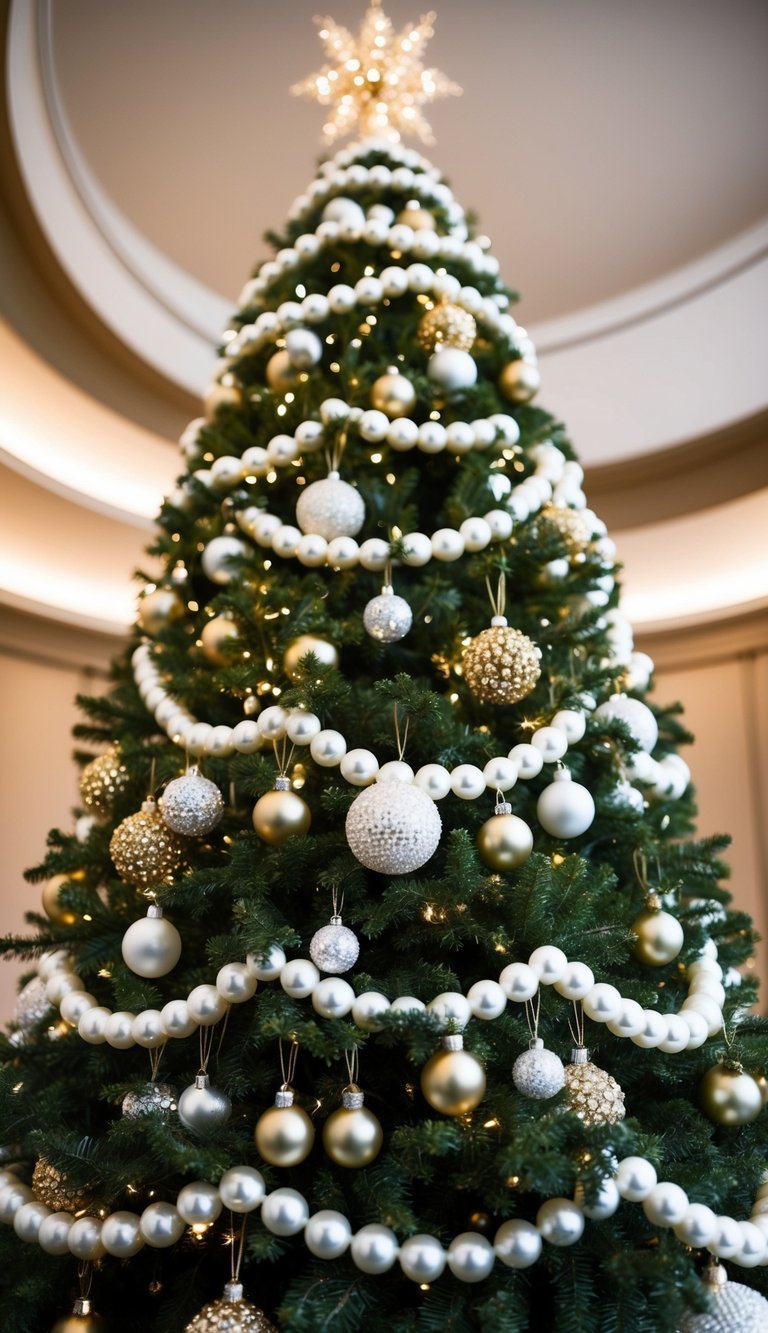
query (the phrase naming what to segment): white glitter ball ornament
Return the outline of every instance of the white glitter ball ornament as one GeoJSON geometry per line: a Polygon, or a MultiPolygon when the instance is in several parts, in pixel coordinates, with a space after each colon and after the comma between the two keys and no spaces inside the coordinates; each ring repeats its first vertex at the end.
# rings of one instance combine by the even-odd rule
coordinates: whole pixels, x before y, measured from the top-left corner
{"type": "Polygon", "coordinates": [[[605,720],[618,720],[624,723],[632,736],[646,753],[650,753],[655,747],[658,737],[658,726],[652,711],[641,701],[622,694],[617,694],[612,696],[595,710],[594,717],[605,720]]]}
{"type": "Polygon", "coordinates": [[[703,1274],[703,1282],[710,1299],[710,1312],[686,1315],[680,1325],[680,1333],[763,1333],[768,1326],[768,1302],[757,1291],[742,1284],[729,1281],[725,1270],[720,1264],[710,1264],[703,1274]]]}
{"type": "Polygon", "coordinates": [[[236,1281],[226,1282],[223,1298],[206,1305],[186,1326],[184,1333],[277,1333],[276,1326],[272,1324],[263,1311],[244,1299],[242,1284],[236,1281]]]}
{"type": "Polygon", "coordinates": [[[528,1050],[517,1057],[512,1068],[512,1077],[516,1088],[527,1097],[538,1100],[547,1099],[553,1096],[563,1088],[565,1081],[565,1073],[563,1063],[556,1054],[544,1048],[543,1040],[537,1037],[532,1039],[528,1050]]]}
{"type": "Polygon", "coordinates": [[[361,495],[354,487],[340,479],[338,471],[331,471],[327,478],[312,483],[303,491],[296,505],[296,519],[302,533],[320,535],[328,541],[341,536],[354,537],[362,528],[365,518],[365,506],[361,495]]]}
{"type": "Polygon", "coordinates": [[[399,641],[408,633],[412,624],[412,610],[405,599],[395,594],[390,585],[385,585],[379,595],[366,604],[363,615],[363,623],[368,634],[377,641],[386,644],[399,641]]]}
{"type": "Polygon", "coordinates": [[[127,1118],[134,1118],[147,1115],[156,1115],[168,1116],[177,1109],[176,1096],[170,1085],[164,1083],[148,1082],[140,1093],[130,1091],[125,1096],[122,1103],[122,1115],[127,1118]]]}
{"type": "Polygon", "coordinates": [[[196,765],[192,765],[186,774],[170,782],[159,802],[162,817],[169,828],[178,833],[188,836],[199,836],[207,834],[217,825],[224,811],[224,800],[216,784],[203,776],[196,765]]]}
{"type": "Polygon", "coordinates": [[[334,915],[327,926],[323,927],[314,934],[310,943],[309,951],[311,959],[320,970],[333,975],[344,973],[354,966],[359,954],[359,941],[352,930],[343,925],[341,916],[334,915]]]}
{"type": "Polygon", "coordinates": [[[13,1018],[20,1034],[25,1034],[50,1013],[52,1007],[46,991],[46,983],[41,977],[35,977],[23,987],[16,1000],[13,1018]]]}
{"type": "Polygon", "coordinates": [[[359,793],[351,805],[346,818],[346,836],[353,854],[366,868],[384,874],[406,874],[420,868],[432,857],[439,843],[442,823],[436,804],[425,792],[409,783],[398,781],[376,782],[359,793]]]}

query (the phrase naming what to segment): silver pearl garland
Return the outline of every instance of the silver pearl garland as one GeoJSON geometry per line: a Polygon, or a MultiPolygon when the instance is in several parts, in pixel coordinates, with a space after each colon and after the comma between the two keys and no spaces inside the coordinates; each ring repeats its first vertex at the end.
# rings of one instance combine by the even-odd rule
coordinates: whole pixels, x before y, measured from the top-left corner
{"type": "Polygon", "coordinates": [[[224,800],[217,785],[203,776],[196,764],[192,765],[186,774],[170,782],[159,802],[162,817],[169,828],[178,833],[188,836],[202,836],[211,831],[220,820],[224,810],[224,800]]]}

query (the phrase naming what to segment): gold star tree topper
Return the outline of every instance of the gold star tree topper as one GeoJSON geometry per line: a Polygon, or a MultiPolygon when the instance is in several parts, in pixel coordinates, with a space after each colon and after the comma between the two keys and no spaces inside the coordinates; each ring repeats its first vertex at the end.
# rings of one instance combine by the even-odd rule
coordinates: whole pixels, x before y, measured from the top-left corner
{"type": "Polygon", "coordinates": [[[381,9],[379,0],[373,0],[366,12],[357,37],[329,17],[318,18],[319,34],[330,63],[291,88],[292,94],[309,96],[333,110],[322,130],[326,141],[331,142],[348,133],[356,132],[361,139],[371,138],[396,142],[404,135],[416,136],[426,143],[434,142],[430,126],[422,113],[422,106],[440,96],[461,94],[462,89],[437,70],[425,68],[422,58],[425,46],[434,33],[435,13],[428,13],[396,33],[390,20],[381,9]]]}

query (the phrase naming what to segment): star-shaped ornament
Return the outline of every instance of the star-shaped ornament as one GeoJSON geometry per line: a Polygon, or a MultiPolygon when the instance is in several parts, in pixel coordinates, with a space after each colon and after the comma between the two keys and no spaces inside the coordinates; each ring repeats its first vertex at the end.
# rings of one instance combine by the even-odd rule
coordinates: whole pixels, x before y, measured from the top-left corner
{"type": "Polygon", "coordinates": [[[435,13],[428,13],[396,34],[390,19],[381,11],[380,0],[373,0],[365,15],[357,38],[330,17],[317,19],[323,44],[330,63],[290,89],[293,94],[309,96],[333,109],[322,131],[327,142],[354,131],[359,137],[398,142],[402,135],[416,136],[426,143],[434,142],[431,129],[422,112],[422,106],[440,96],[461,94],[462,89],[437,70],[425,68],[422,59],[425,46],[434,33],[435,13]]]}

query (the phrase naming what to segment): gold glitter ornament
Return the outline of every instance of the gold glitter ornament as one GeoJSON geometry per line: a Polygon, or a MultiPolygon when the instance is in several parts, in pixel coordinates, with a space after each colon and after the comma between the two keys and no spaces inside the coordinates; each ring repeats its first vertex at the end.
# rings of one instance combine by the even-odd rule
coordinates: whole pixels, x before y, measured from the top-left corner
{"type": "Polygon", "coordinates": [[[102,814],[108,814],[116,797],[127,785],[129,780],[128,771],[117,748],[111,748],[87,764],[83,770],[80,780],[80,793],[85,806],[102,814]]]}
{"type": "Polygon", "coordinates": [[[181,836],[169,828],[159,811],[153,797],[143,801],[140,811],[124,819],[113,834],[110,843],[110,854],[117,873],[123,881],[140,889],[146,889],[157,884],[171,881],[174,875],[184,865],[186,842],[181,836]]]}
{"type": "Polygon", "coordinates": [[[576,554],[584,550],[590,543],[592,536],[592,527],[580,511],[564,506],[548,505],[541,509],[538,522],[550,525],[556,529],[570,555],[576,554]]]}
{"type": "Polygon", "coordinates": [[[477,333],[476,321],[472,315],[461,307],[446,301],[438,304],[424,314],[419,323],[417,330],[417,338],[421,346],[427,353],[431,353],[441,346],[450,347],[469,352],[474,344],[477,333]]]}
{"type": "Polygon", "coordinates": [[[90,1200],[86,1191],[72,1187],[64,1174],[44,1157],[39,1157],[33,1170],[31,1183],[36,1199],[54,1211],[62,1211],[74,1214],[82,1213],[89,1206],[90,1200]]]}
{"type": "Polygon", "coordinates": [[[528,695],[534,688],[541,674],[540,662],[541,650],[521,631],[509,627],[506,618],[501,615],[495,615],[489,628],[473,638],[463,651],[462,662],[463,674],[472,693],[481,702],[502,705],[512,704],[528,695]]]}
{"type": "Polygon", "coordinates": [[[583,1046],[572,1049],[571,1063],[565,1066],[565,1088],[569,1108],[588,1126],[619,1122],[625,1117],[624,1093],[616,1080],[589,1060],[589,1053],[583,1046]]]}
{"type": "Polygon", "coordinates": [[[185,1327],[185,1333],[277,1333],[276,1326],[272,1324],[263,1311],[244,1299],[242,1283],[232,1280],[225,1284],[223,1297],[205,1306],[185,1327]]]}

